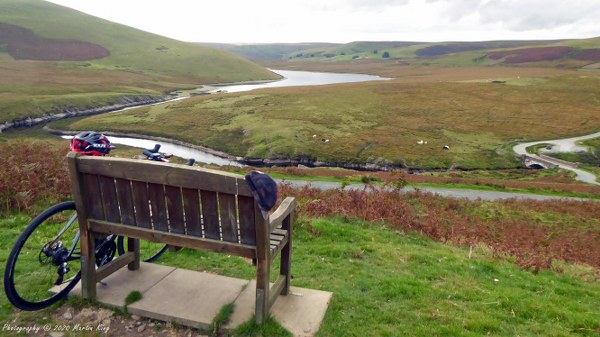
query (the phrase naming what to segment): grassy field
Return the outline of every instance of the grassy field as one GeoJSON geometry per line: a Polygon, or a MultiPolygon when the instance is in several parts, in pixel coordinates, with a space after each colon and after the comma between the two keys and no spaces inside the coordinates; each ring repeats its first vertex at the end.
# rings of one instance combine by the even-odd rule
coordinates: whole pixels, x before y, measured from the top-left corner
{"type": "MultiPolygon", "coordinates": [[[[303,218],[296,223],[293,262],[294,286],[333,292],[333,298],[317,336],[479,336],[487,334],[497,336],[596,336],[600,328],[597,311],[600,288],[597,277],[592,269],[580,266],[556,263],[565,270],[561,273],[545,270],[536,274],[519,268],[510,262],[493,258],[491,250],[484,245],[469,247],[457,247],[435,242],[419,234],[399,231],[384,223],[372,223],[336,217],[303,218]]],[[[255,269],[243,259],[187,250],[176,253],[168,252],[158,263],[194,270],[202,270],[238,278],[253,279],[255,269]]],[[[0,321],[23,326],[43,323],[68,324],[70,322],[52,316],[57,306],[40,312],[29,313],[14,311],[2,293],[0,299],[0,321]]],[[[0,259],[4,261],[12,243],[27,220],[25,216],[16,214],[0,220],[3,235],[0,244],[0,259]]],[[[269,332],[274,323],[260,329],[251,323],[234,336],[282,336],[281,331],[269,332]]]]}
{"type": "MultiPolygon", "coordinates": [[[[404,194],[378,190],[321,192],[310,189],[295,189],[281,185],[280,196],[293,195],[299,199],[299,217],[294,229],[293,285],[333,292],[333,297],[318,336],[479,336],[487,334],[497,336],[596,336],[600,331],[597,308],[599,304],[600,288],[598,274],[600,263],[599,231],[600,207],[597,202],[566,201],[538,202],[513,200],[497,202],[454,200],[423,193],[404,194]]],[[[0,229],[0,261],[5,262],[10,249],[30,218],[52,203],[69,198],[63,156],[66,151],[65,141],[39,136],[36,143],[24,134],[20,137],[0,137],[0,148],[5,159],[16,165],[4,165],[0,170],[0,229]]],[[[177,253],[168,252],[159,263],[252,280],[255,270],[247,261],[225,255],[183,250],[177,253]]],[[[27,313],[13,309],[2,292],[0,296],[0,321],[22,326],[44,323],[71,324],[57,314],[63,308],[57,306],[40,312],[27,313]]],[[[261,329],[248,323],[235,336],[282,336],[282,331],[272,322],[261,329]]],[[[98,308],[93,304],[74,304],[70,301],[67,306],[98,308]]],[[[118,149],[123,156],[131,156],[136,150],[118,149]]]]}
{"type": "MultiPolygon", "coordinates": [[[[490,81],[456,81],[405,83],[402,79],[388,81],[313,87],[266,89],[251,92],[195,97],[171,104],[148,107],[73,121],[63,121],[56,127],[80,130],[92,128],[126,133],[130,132],[169,137],[241,156],[264,158],[311,158],[315,160],[333,162],[361,162],[400,165],[413,168],[510,168],[518,165],[510,147],[516,140],[530,140],[578,135],[596,131],[599,120],[597,98],[600,78],[595,74],[525,78],[521,77],[505,78],[501,84],[490,81]],[[425,140],[428,144],[416,145],[419,140],[425,140]],[[450,150],[442,149],[447,144],[450,150]]],[[[462,68],[455,71],[455,77],[468,76],[462,68]]]]}

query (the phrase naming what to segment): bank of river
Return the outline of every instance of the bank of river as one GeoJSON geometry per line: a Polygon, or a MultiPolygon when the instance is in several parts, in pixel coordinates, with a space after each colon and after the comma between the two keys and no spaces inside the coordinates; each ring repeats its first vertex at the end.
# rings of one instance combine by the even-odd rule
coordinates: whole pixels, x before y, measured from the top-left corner
{"type": "Polygon", "coordinates": [[[27,128],[52,122],[61,119],[94,115],[98,114],[131,109],[137,107],[157,104],[169,102],[178,99],[171,96],[166,97],[146,95],[140,96],[123,97],[113,105],[98,107],[82,110],[74,108],[68,108],[62,111],[55,113],[49,113],[39,117],[29,117],[9,122],[0,123],[0,133],[11,128],[27,128]]]}

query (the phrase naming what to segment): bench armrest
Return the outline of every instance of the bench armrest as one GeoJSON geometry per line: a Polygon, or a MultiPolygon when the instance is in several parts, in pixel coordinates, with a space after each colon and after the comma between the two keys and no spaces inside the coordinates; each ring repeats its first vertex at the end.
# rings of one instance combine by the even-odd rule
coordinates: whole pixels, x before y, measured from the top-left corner
{"type": "Polygon", "coordinates": [[[283,220],[290,214],[294,211],[296,204],[295,197],[287,197],[279,206],[275,212],[269,217],[269,233],[273,231],[276,228],[282,225],[283,220]]]}

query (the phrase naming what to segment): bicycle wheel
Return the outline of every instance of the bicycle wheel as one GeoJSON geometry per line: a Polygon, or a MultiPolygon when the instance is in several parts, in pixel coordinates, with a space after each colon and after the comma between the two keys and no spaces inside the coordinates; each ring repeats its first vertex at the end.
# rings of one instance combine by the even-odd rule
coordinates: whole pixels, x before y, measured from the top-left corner
{"type": "MultiPolygon", "coordinates": [[[[169,246],[162,243],[157,243],[149,241],[140,240],[140,259],[145,262],[153,262],[165,253],[168,247],[169,246]]],[[[127,241],[125,237],[119,236],[117,238],[117,247],[119,255],[123,255],[127,250],[127,241]]]]}
{"type": "Polygon", "coordinates": [[[32,220],[18,239],[8,258],[4,276],[4,288],[9,301],[17,308],[30,311],[42,309],[51,305],[63,298],[70,292],[80,279],[80,268],[79,227],[74,202],[64,202],[51,207],[32,220]]]}

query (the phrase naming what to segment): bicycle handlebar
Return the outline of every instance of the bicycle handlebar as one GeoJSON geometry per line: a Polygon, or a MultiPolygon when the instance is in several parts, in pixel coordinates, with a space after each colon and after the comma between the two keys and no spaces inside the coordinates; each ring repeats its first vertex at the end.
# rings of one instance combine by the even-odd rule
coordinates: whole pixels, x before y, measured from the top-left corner
{"type": "MultiPolygon", "coordinates": [[[[154,148],[152,149],[145,149],[144,148],[143,153],[147,158],[149,160],[165,162],[168,162],[167,158],[171,157],[173,155],[167,154],[163,154],[158,152],[161,147],[161,144],[155,144],[154,148]]],[[[193,166],[196,160],[193,158],[189,158],[186,164],[186,165],[191,166],[193,166]]]]}

